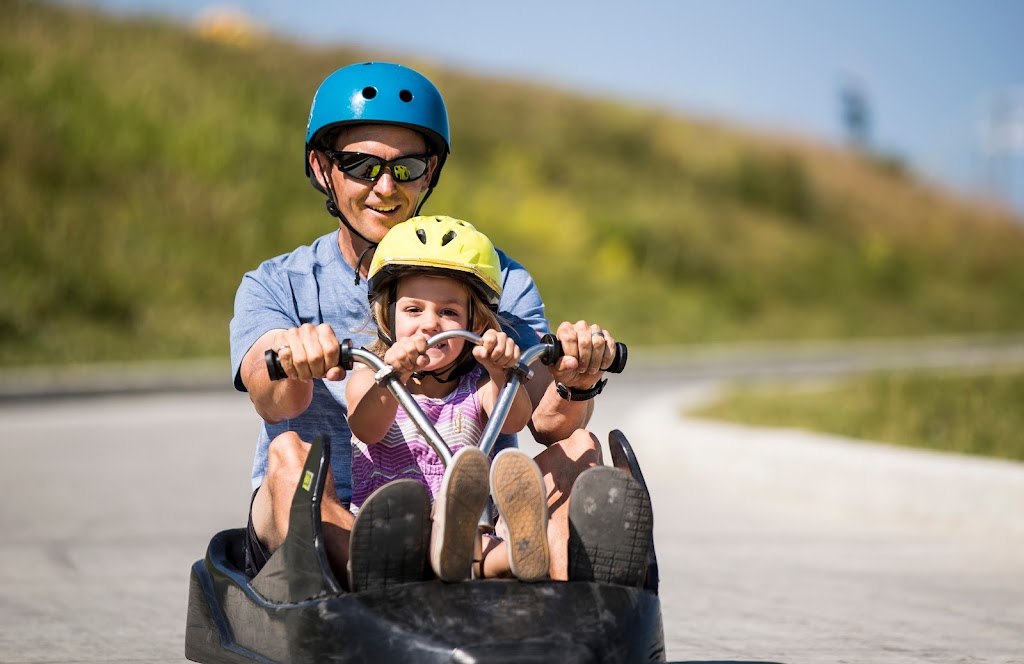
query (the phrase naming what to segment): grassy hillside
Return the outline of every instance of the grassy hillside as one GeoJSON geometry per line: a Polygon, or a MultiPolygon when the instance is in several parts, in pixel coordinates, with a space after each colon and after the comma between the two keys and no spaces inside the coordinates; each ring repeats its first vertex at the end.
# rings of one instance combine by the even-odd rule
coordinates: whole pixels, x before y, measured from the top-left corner
{"type": "MultiPolygon", "coordinates": [[[[478,78],[403,58],[435,80],[448,102],[453,126],[453,154],[427,210],[471,219],[533,271],[554,319],[586,317],[600,321],[632,344],[715,340],[895,335],[1024,329],[1024,228],[1002,214],[953,200],[891,167],[794,139],[754,135],[740,130],[522,83],[478,78]]],[[[243,272],[334,227],[302,172],[302,145],[309,102],[319,80],[341,65],[369,58],[393,59],[401,56],[344,49],[310,49],[269,37],[235,44],[206,39],[184,26],[157,21],[117,20],[96,13],[11,0],[0,0],[0,237],[0,365],[96,360],[226,355],[233,294],[243,272]]]]}
{"type": "Polygon", "coordinates": [[[957,371],[882,372],[847,378],[832,384],[811,387],[792,384],[736,386],[717,402],[693,411],[691,415],[727,420],[760,426],[803,428],[851,437],[944,451],[995,457],[1024,462],[1024,441],[1020,434],[1024,427],[1024,411],[1019,407],[1024,400],[1024,372],[1017,370],[977,373],[957,371]]]}

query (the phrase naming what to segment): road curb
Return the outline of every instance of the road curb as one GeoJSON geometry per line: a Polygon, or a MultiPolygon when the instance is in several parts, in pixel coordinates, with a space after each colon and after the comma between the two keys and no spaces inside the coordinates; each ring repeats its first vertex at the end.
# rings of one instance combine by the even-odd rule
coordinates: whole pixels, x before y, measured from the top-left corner
{"type": "Polygon", "coordinates": [[[682,420],[679,425],[689,438],[683,463],[688,472],[725,482],[742,491],[770,492],[773,496],[820,509],[838,510],[868,519],[944,530],[1018,539],[1024,537],[1024,464],[993,459],[901,447],[789,429],[759,429],[710,421],[682,420]]]}
{"type": "Polygon", "coordinates": [[[793,429],[771,429],[681,416],[681,403],[706,398],[710,392],[692,386],[663,394],[630,411],[626,421],[616,425],[635,438],[641,464],[666,464],[678,469],[681,481],[704,486],[710,491],[730,493],[739,499],[785,501],[797,511],[815,511],[892,524],[896,529],[921,528],[1003,539],[1020,543],[1024,538],[1024,463],[896,446],[793,429]]]}
{"type": "Polygon", "coordinates": [[[0,403],[145,394],[233,390],[230,367],[227,360],[192,360],[125,363],[104,363],[50,367],[8,369],[0,372],[0,403]]]}

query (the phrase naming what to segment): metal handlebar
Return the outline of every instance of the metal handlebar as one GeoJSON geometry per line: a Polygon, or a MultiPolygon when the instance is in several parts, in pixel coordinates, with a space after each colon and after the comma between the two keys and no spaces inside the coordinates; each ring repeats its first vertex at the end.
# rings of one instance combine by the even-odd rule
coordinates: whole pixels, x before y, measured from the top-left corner
{"type": "MultiPolygon", "coordinates": [[[[352,369],[356,360],[375,370],[375,379],[393,394],[413,422],[447,467],[452,459],[452,452],[416,403],[412,395],[401,381],[398,373],[376,355],[361,348],[354,348],[351,339],[344,339],[341,343],[339,366],[347,371],[352,369]]],[[[564,355],[561,344],[557,338],[549,334],[543,337],[540,343],[522,351],[518,365],[507,372],[507,381],[500,391],[494,407],[482,434],[479,446],[483,452],[489,456],[512,405],[517,390],[524,379],[528,380],[533,375],[529,365],[538,359],[548,367],[564,355]]],[[[478,345],[484,340],[479,335],[465,330],[449,330],[433,336],[427,340],[427,347],[455,338],[461,338],[478,345]]],[[[287,378],[276,350],[268,349],[264,355],[269,377],[274,381],[287,378]]],[[[627,359],[627,346],[617,341],[615,357],[612,364],[605,370],[614,373],[621,373],[625,367],[627,359]]]]}

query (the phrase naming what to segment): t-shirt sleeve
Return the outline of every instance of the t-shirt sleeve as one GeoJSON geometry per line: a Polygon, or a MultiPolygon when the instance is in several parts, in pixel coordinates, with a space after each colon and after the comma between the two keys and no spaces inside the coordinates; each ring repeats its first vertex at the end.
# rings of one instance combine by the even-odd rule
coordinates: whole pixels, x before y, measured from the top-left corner
{"type": "Polygon", "coordinates": [[[230,345],[234,387],[240,391],[246,391],[240,375],[241,364],[246,354],[260,337],[268,331],[276,329],[287,329],[298,325],[294,300],[287,282],[269,262],[244,275],[235,297],[234,315],[230,323],[230,345]]]}
{"type": "Polygon", "coordinates": [[[506,332],[513,336],[520,347],[525,349],[537,344],[542,336],[550,332],[549,324],[546,318],[544,304],[536,285],[526,268],[499,250],[503,276],[503,288],[499,308],[500,317],[506,332]]]}

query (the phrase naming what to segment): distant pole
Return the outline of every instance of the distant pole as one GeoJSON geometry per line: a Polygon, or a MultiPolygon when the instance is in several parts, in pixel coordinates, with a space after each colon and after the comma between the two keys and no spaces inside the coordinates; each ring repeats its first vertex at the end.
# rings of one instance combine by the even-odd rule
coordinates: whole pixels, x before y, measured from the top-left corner
{"type": "Polygon", "coordinates": [[[842,123],[848,144],[856,150],[867,153],[871,148],[871,125],[872,121],[870,107],[864,87],[854,75],[846,75],[840,89],[839,96],[842,123]]]}
{"type": "Polygon", "coordinates": [[[1015,158],[1024,155],[1024,88],[1004,88],[992,94],[982,122],[982,150],[985,158],[987,187],[989,195],[1014,205],[1021,205],[1024,201],[1015,201],[1016,190],[1015,175],[1013,166],[1015,158]]]}

